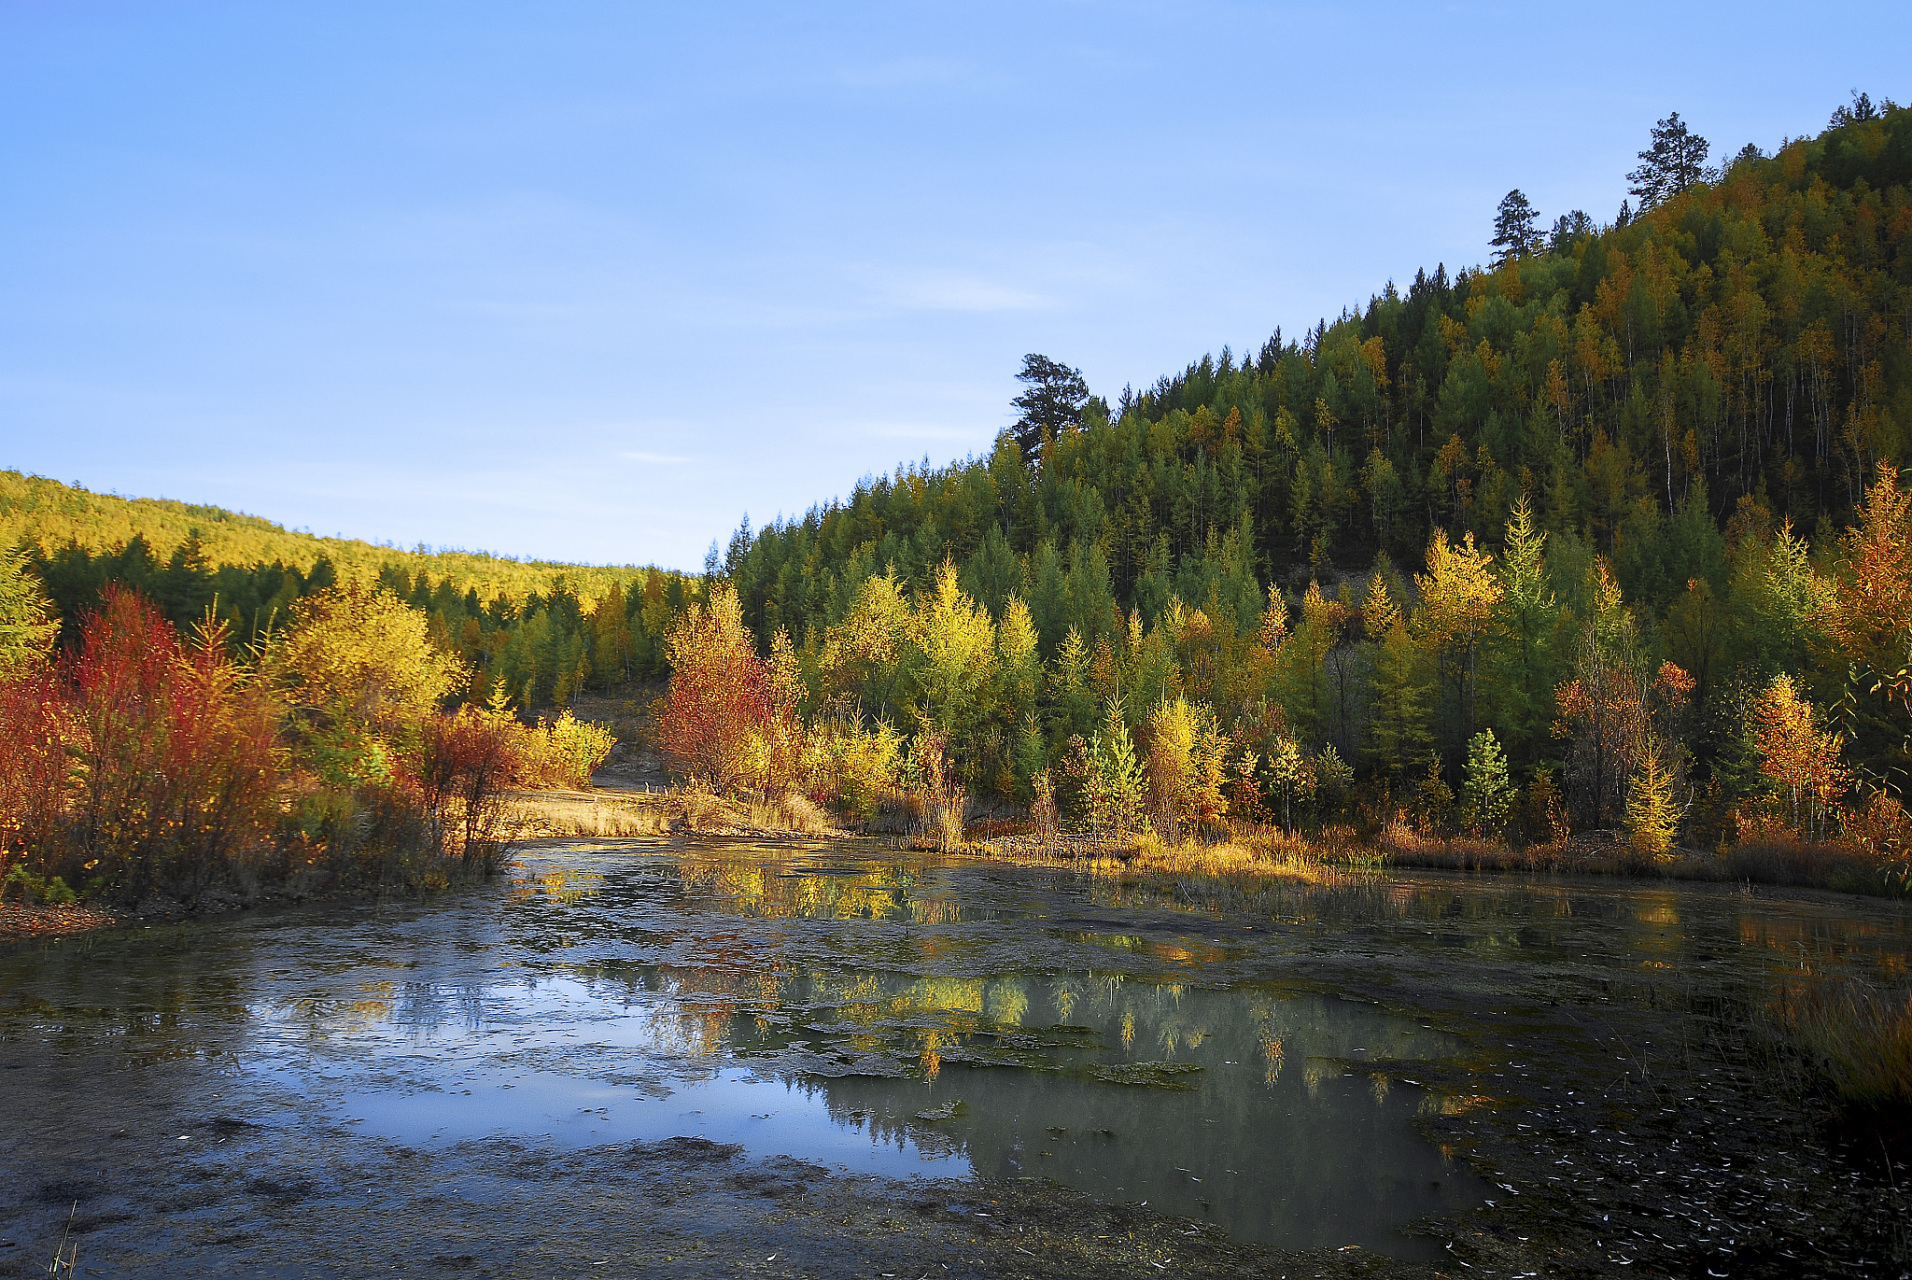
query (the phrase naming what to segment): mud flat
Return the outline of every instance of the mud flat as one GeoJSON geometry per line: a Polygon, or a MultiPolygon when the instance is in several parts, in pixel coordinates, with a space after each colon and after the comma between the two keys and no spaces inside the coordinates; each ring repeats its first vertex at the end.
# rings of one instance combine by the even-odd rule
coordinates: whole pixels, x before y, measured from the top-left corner
{"type": "Polygon", "coordinates": [[[0,1275],[41,1275],[70,1219],[84,1275],[768,1275],[1899,1275],[1908,1268],[1903,1174],[1801,1088],[1760,1019],[1776,988],[1801,971],[1899,981],[1912,954],[1912,915],[1903,904],[1716,886],[1420,873],[1327,884],[1120,879],[837,841],[657,839],[544,842],[526,851],[506,882],[421,903],[325,905],[102,933],[0,957],[0,1275]]]}

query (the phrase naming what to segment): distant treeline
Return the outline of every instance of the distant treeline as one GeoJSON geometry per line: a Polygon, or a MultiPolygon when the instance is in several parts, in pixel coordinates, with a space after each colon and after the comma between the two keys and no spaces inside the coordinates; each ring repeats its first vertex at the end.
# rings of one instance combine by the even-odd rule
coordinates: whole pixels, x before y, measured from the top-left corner
{"type": "MultiPolygon", "coordinates": [[[[397,563],[380,567],[373,584],[426,615],[432,640],[473,673],[458,695],[480,706],[498,689],[519,708],[567,705],[576,692],[659,678],[665,671],[662,637],[669,619],[702,589],[698,579],[660,569],[633,570],[625,580],[614,578],[587,602],[561,573],[541,589],[481,596],[479,589],[397,563]]],[[[162,559],[139,534],[115,547],[96,551],[75,542],[50,551],[28,544],[28,567],[40,583],[60,622],[62,645],[76,644],[82,619],[99,605],[110,584],[133,589],[183,632],[210,618],[222,623],[234,653],[258,652],[270,634],[287,626],[299,601],[340,585],[340,572],[325,556],[305,568],[283,562],[214,564],[195,533],[191,535],[162,559]]]]}
{"type": "Polygon", "coordinates": [[[215,565],[281,564],[311,575],[323,560],[342,584],[370,584],[387,565],[400,567],[413,577],[426,572],[436,580],[450,578],[461,591],[474,588],[485,601],[500,595],[514,598],[545,589],[560,573],[579,596],[594,602],[615,580],[628,591],[637,566],[588,566],[514,559],[482,552],[380,545],[354,539],[323,537],[215,506],[149,498],[128,499],[9,470],[0,470],[0,549],[31,543],[46,549],[74,544],[96,554],[124,547],[138,537],[155,556],[165,561],[191,540],[208,563],[215,565]]]}

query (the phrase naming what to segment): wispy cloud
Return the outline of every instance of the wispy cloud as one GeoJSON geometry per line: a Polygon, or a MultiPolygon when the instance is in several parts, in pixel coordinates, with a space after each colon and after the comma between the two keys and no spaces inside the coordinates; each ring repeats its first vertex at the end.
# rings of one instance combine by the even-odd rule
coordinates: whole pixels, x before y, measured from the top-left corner
{"type": "Polygon", "coordinates": [[[661,465],[681,464],[696,461],[692,456],[666,454],[644,451],[621,451],[617,456],[623,460],[661,465]]]}
{"type": "Polygon", "coordinates": [[[981,274],[958,271],[913,271],[900,273],[881,283],[881,289],[895,304],[911,310],[946,311],[978,313],[1038,310],[1054,305],[1051,298],[1033,290],[981,274]]]}

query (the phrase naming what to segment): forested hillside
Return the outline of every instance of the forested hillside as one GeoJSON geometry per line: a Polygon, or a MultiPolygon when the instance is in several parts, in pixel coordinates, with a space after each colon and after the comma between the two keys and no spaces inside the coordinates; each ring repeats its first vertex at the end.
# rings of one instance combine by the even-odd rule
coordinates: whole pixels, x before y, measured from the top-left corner
{"type": "Polygon", "coordinates": [[[654,568],[584,566],[514,560],[479,553],[396,549],[354,540],[323,538],[215,507],[96,494],[47,479],[0,471],[0,549],[22,549],[62,624],[63,643],[75,642],[83,615],[100,604],[109,583],[134,588],[181,630],[212,617],[224,624],[235,651],[253,652],[269,631],[284,628],[297,602],[335,586],[378,586],[428,615],[433,638],[474,673],[460,693],[479,704],[498,686],[520,707],[563,705],[580,689],[612,686],[663,674],[662,633],[669,618],[698,588],[696,578],[654,568]]]}
{"type": "Polygon", "coordinates": [[[628,587],[637,566],[590,566],[514,559],[482,552],[401,548],[292,530],[261,518],[203,504],[96,493],[46,478],[0,469],[0,547],[30,543],[49,550],[73,543],[92,552],[113,550],[137,538],[162,562],[192,541],[199,557],[212,567],[276,562],[309,573],[323,559],[341,581],[368,583],[389,566],[449,580],[461,591],[474,589],[484,598],[543,590],[559,575],[591,602],[616,582],[628,587]]]}
{"type": "Polygon", "coordinates": [[[1046,445],[1039,466],[1025,466],[1008,439],[986,460],[865,481],[848,500],[733,541],[726,567],[742,587],[752,624],[794,632],[839,617],[851,590],[884,565],[919,583],[948,554],[991,606],[1026,583],[1034,607],[1058,580],[1075,589],[1074,620],[1088,633],[1105,626],[1104,598],[1157,617],[1172,593],[1192,603],[1251,575],[1289,585],[1366,570],[1377,552],[1416,563],[1435,527],[1496,545],[1516,497],[1529,494],[1541,527],[1609,556],[1625,590],[1662,608],[1689,577],[1718,575],[1718,539],[1693,530],[1727,525],[1744,499],[1822,541],[1847,519],[1877,460],[1903,460],[1912,417],[1912,285],[1904,244],[1912,219],[1912,115],[1895,111],[1789,144],[1774,157],[1742,155],[1715,184],[1699,184],[1622,225],[1576,232],[1570,217],[1543,246],[1486,271],[1426,272],[1296,341],[1277,335],[1255,352],[1208,357],[1086,422],[1046,445]]]}
{"type": "Polygon", "coordinates": [[[1450,274],[1437,267],[1302,336],[1204,359],[1113,406],[1059,386],[1056,363],[1032,357],[1024,421],[988,457],[866,480],[847,499],[733,538],[722,567],[761,646],[787,633],[811,702],[927,726],[936,716],[912,681],[845,676],[847,655],[886,609],[902,637],[903,599],[918,598],[918,632],[958,586],[1006,637],[1022,602],[1044,672],[1040,692],[964,718],[951,748],[973,782],[1015,791],[1114,704],[1138,732],[1162,697],[1186,694],[1210,705],[1226,736],[1266,757],[1273,724],[1309,751],[1401,783],[1414,752],[1438,748],[1437,769],[1458,784],[1472,736],[1490,726],[1523,774],[1569,765],[1578,746],[1571,698],[1624,648],[1644,717],[1658,663],[1674,663],[1678,716],[1640,724],[1614,784],[1580,779],[1585,821],[1612,823],[1653,737],[1677,762],[1689,794],[1743,795],[1758,783],[1746,717],[1773,677],[1785,674],[1840,716],[1847,758],[1884,780],[1904,764],[1905,715],[1875,688],[1894,641],[1864,652],[1835,644],[1823,604],[1860,544],[1841,538],[1873,483],[1905,461],[1912,417],[1912,112],[1858,98],[1823,134],[1703,170],[1705,143],[1664,120],[1632,180],[1646,208],[1603,227],[1574,212],[1539,236],[1524,196],[1503,201],[1497,264],[1450,274]],[[959,578],[936,587],[946,560],[959,578]]]}

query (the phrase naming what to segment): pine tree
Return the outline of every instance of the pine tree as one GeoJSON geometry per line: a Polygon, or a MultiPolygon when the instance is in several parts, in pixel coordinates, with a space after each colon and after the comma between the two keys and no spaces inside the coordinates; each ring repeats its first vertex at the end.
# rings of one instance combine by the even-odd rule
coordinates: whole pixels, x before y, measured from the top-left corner
{"type": "Polygon", "coordinates": [[[1505,195],[1497,208],[1491,244],[1495,247],[1494,266],[1500,266],[1532,253],[1540,246],[1540,237],[1536,229],[1539,213],[1523,193],[1516,188],[1505,195]]]}
{"type": "Polygon", "coordinates": [[[1628,173],[1629,193],[1639,199],[1641,211],[1649,210],[1684,192],[1706,177],[1705,162],[1710,146],[1706,139],[1691,132],[1676,111],[1652,127],[1650,147],[1637,154],[1642,164],[1628,173]]]}
{"type": "Polygon", "coordinates": [[[1026,464],[1036,459],[1045,443],[1081,425],[1084,407],[1089,399],[1089,392],[1080,372],[1040,354],[1030,353],[1025,356],[1022,370],[1015,376],[1029,388],[1011,401],[1022,414],[1010,430],[1026,464]]]}

